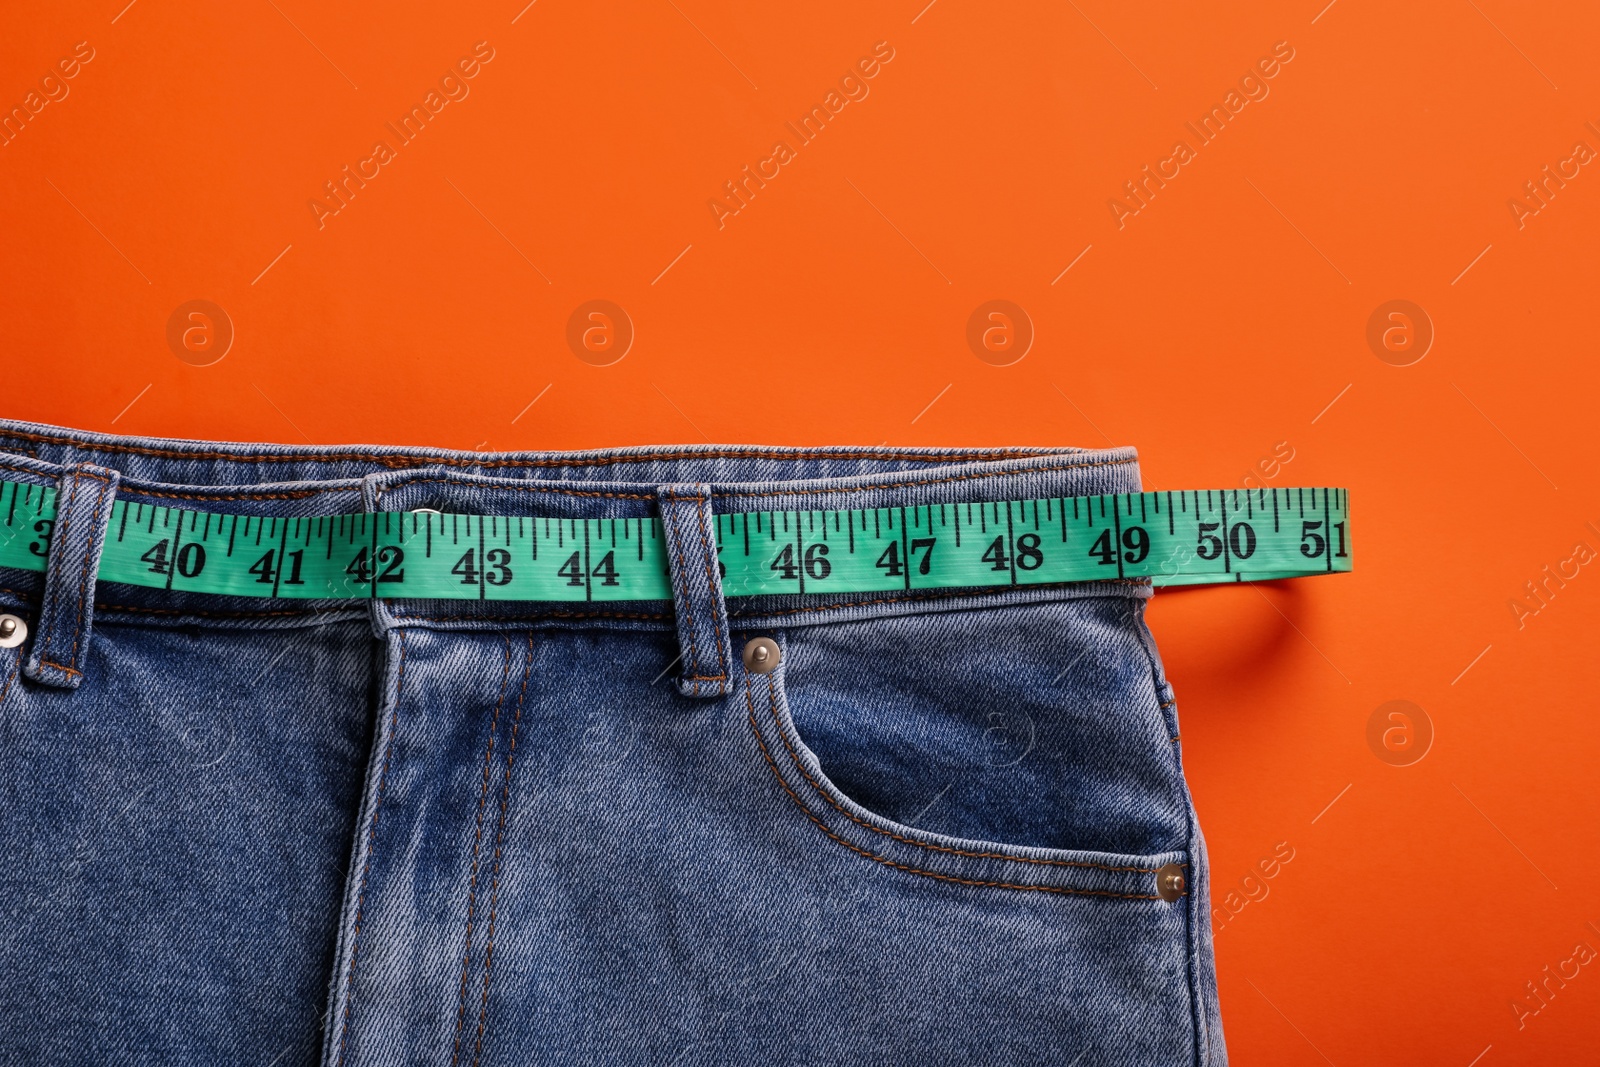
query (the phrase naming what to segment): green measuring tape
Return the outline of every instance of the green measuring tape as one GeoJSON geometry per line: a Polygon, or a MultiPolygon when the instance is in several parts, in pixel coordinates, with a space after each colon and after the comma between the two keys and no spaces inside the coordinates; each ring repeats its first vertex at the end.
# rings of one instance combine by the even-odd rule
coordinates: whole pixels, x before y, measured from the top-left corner
{"type": "MultiPolygon", "coordinates": [[[[846,593],[1146,578],[1158,586],[1264,580],[1351,570],[1347,492],[1339,488],[1162,492],[845,510],[771,511],[714,515],[725,596],[846,593]]],[[[217,595],[300,598],[428,598],[552,601],[671,600],[665,533],[659,518],[584,519],[401,512],[286,518],[227,515],[117,500],[100,561],[97,580],[217,595]]],[[[56,512],[55,489],[5,481],[0,484],[0,566],[43,572],[56,512]]]]}

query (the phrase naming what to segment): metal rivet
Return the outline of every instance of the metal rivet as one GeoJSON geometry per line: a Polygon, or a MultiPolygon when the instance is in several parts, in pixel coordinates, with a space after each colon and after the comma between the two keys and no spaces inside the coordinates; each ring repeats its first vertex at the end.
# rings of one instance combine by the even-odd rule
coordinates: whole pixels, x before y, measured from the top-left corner
{"type": "Polygon", "coordinates": [[[1156,873],[1157,879],[1157,891],[1162,900],[1170,902],[1178,899],[1185,894],[1187,886],[1186,879],[1182,866],[1178,864],[1169,864],[1158,869],[1156,873]]]}
{"type": "Polygon", "coordinates": [[[18,646],[27,638],[28,632],[27,626],[23,619],[14,615],[5,614],[0,616],[0,647],[9,648],[18,646]]]}
{"type": "Polygon", "coordinates": [[[767,674],[777,669],[781,658],[781,651],[776,642],[766,637],[758,637],[747,642],[743,650],[743,664],[749,672],[760,674],[767,674]]]}

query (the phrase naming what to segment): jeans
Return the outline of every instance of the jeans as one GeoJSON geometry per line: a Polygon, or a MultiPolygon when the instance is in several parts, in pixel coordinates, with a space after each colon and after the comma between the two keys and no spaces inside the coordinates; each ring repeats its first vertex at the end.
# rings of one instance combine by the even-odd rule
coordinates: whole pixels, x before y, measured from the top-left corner
{"type": "Polygon", "coordinates": [[[470,454],[435,450],[260,446],[135,439],[0,422],[0,478],[58,487],[62,503],[46,571],[0,573],[0,610],[26,622],[28,640],[0,651],[0,1059],[3,1063],[744,1065],[1033,1064],[1224,1064],[1208,915],[1205,850],[1182,772],[1175,702],[1142,613],[1151,588],[1141,581],[826,597],[721,595],[711,515],[752,510],[879,507],[1137,491],[1133,450],[653,447],[570,453],[470,454]],[[429,600],[297,601],[206,596],[94,580],[112,499],[237,514],[287,516],[421,509],[499,515],[659,517],[683,550],[671,568],[672,600],[604,604],[429,600]],[[741,650],[756,637],[776,643],[776,670],[747,669],[741,650]],[[1158,870],[1182,870],[1182,895],[1158,893],[1158,870]]]}

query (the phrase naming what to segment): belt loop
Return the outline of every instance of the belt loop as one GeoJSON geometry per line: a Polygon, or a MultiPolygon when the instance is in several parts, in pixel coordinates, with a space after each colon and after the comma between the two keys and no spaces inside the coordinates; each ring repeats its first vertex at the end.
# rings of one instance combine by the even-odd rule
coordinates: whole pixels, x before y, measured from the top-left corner
{"type": "Polygon", "coordinates": [[[56,514],[50,534],[43,596],[29,655],[23,667],[24,675],[42,684],[71,689],[81,683],[90,640],[96,574],[120,478],[117,471],[82,462],[63,475],[57,487],[56,514]]]}
{"type": "MultiPolygon", "coordinates": [[[[396,482],[417,477],[416,471],[398,470],[371,474],[363,476],[361,490],[362,510],[369,513],[400,509],[401,505],[385,501],[384,496],[396,482]]],[[[386,641],[388,632],[400,624],[389,604],[379,597],[368,600],[369,621],[375,640],[386,641]]]]}
{"type": "Polygon", "coordinates": [[[731,689],[733,656],[717,555],[718,549],[711,508],[711,486],[706,484],[676,484],[661,487],[658,491],[683,669],[676,680],[680,694],[693,697],[725,696],[731,689]]]}

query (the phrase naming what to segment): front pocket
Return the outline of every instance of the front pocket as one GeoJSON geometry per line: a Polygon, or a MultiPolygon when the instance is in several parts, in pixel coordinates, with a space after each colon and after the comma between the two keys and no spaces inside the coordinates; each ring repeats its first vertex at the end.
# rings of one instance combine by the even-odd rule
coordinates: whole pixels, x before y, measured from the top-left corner
{"type": "Polygon", "coordinates": [[[955,885],[1153,901],[1165,899],[1158,889],[1158,872],[1186,866],[1190,858],[1182,846],[1141,853],[1033,845],[1012,840],[989,840],[916,827],[865,807],[834,783],[796,728],[785,680],[792,664],[788,653],[775,673],[744,676],[744,704],[759,755],[776,780],[776,786],[823,836],[869,862],[955,885]]]}

